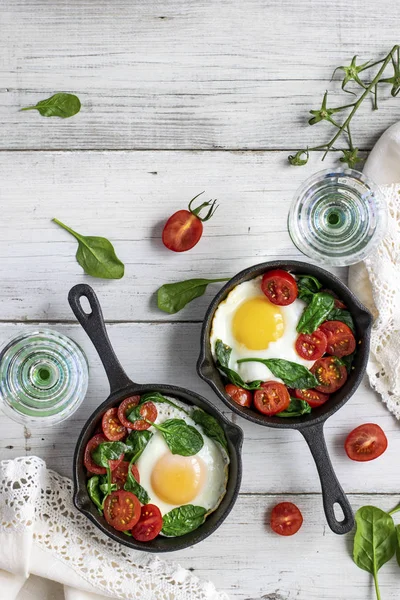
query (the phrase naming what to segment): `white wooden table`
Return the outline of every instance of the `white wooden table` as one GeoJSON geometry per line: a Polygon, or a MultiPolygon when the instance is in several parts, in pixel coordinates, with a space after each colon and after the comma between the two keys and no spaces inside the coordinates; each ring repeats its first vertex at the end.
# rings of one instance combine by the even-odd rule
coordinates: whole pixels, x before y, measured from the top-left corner
{"type": "MultiPolygon", "coordinates": [[[[295,190],[301,181],[323,166],[315,157],[305,168],[290,168],[285,161],[290,150],[324,141],[327,133],[325,126],[307,127],[307,110],[318,107],[326,87],[336,96],[340,85],[329,82],[333,67],[348,63],[354,53],[366,60],[387,52],[395,42],[400,20],[391,0],[362,2],[342,0],[333,3],[287,0],[100,0],[93,2],[74,0],[14,0],[0,5],[0,192],[2,212],[0,222],[0,335],[1,341],[26,327],[47,324],[75,338],[86,350],[92,371],[87,399],[72,419],[50,430],[26,428],[1,416],[1,459],[34,453],[46,459],[50,467],[70,476],[74,444],[85,419],[107,395],[107,382],[97,355],[69,309],[66,296],[71,285],[86,280],[99,294],[117,354],[134,380],[168,382],[186,386],[214,400],[236,423],[239,419],[222,406],[195,372],[202,316],[217,287],[173,318],[157,310],[154,293],[162,283],[198,276],[228,276],[252,264],[277,257],[299,258],[286,232],[286,214],[295,190]],[[204,188],[208,197],[218,197],[221,208],[206,226],[204,238],[193,251],[178,256],[164,249],[159,237],[166,218],[204,188]],[[74,257],[76,248],[73,238],[50,222],[54,215],[82,233],[109,237],[127,268],[121,281],[97,281],[84,276],[74,257]],[[68,120],[41,118],[36,112],[22,113],[17,110],[60,91],[77,92],[82,102],[82,113],[68,120]]],[[[351,536],[334,536],[325,523],[316,468],[299,433],[265,429],[240,420],[246,438],[243,450],[244,474],[240,497],[228,519],[212,537],[192,548],[172,556],[199,576],[211,579],[236,600],[369,600],[375,598],[369,574],[357,569],[350,558],[351,536]],[[292,500],[303,510],[304,526],[296,536],[286,539],[273,535],[266,523],[270,507],[281,500],[292,500]]],[[[370,503],[389,509],[399,501],[400,427],[365,382],[351,401],[326,424],[326,434],[335,469],[355,508],[370,503]],[[379,461],[361,465],[347,460],[342,446],[346,435],[353,427],[367,421],[379,422],[389,437],[389,449],[379,461]]],[[[368,151],[382,131],[400,117],[400,103],[394,99],[381,101],[381,109],[372,117],[367,107],[357,119],[356,143],[368,151]]],[[[382,599],[399,598],[399,569],[394,561],[381,570],[382,599]]],[[[60,600],[61,592],[56,586],[50,600],[60,600]]]]}

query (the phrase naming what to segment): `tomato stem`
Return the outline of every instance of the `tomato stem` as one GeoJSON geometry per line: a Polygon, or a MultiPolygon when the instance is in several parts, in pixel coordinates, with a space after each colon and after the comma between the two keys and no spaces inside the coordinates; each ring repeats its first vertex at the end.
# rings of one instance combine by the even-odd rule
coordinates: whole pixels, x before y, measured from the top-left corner
{"type": "Polygon", "coordinates": [[[194,197],[190,202],[188,206],[188,210],[202,222],[208,221],[213,215],[218,207],[216,204],[217,200],[210,200],[201,204],[196,208],[192,209],[192,204],[198,197],[204,193],[204,191],[194,197]],[[200,213],[205,207],[210,207],[207,213],[204,217],[200,217],[200,213]]]}

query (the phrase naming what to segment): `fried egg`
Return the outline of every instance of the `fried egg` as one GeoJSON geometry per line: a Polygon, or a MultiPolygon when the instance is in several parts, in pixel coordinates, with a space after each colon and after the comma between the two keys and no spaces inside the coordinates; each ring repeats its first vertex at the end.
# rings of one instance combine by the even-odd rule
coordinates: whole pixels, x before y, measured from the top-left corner
{"type": "Polygon", "coordinates": [[[215,343],[219,339],[232,348],[229,367],[233,369],[247,382],[255,380],[270,380],[282,382],[279,378],[275,377],[264,364],[256,362],[249,362],[237,364],[238,359],[255,357],[263,359],[272,358],[284,359],[310,368],[314,362],[300,358],[295,349],[295,344],[298,334],[296,327],[306,305],[303,301],[297,298],[293,303],[287,306],[278,306],[271,303],[261,290],[261,276],[252,280],[241,283],[232,290],[224,301],[220,303],[214,315],[210,339],[211,348],[215,360],[215,343]]]}
{"type": "MultiPolygon", "coordinates": [[[[227,482],[229,457],[223,448],[204,434],[203,430],[184,412],[167,404],[157,404],[158,415],[155,423],[160,424],[170,418],[184,419],[187,424],[192,426],[200,432],[204,441],[204,445],[196,455],[186,457],[172,454],[161,433],[153,427],[149,429],[153,435],[136,464],[140,475],[140,483],[150,496],[150,503],[157,505],[163,515],[175,508],[187,504],[191,504],[205,508],[208,514],[216,509],[225,494],[227,482]]],[[[177,405],[190,412],[191,408],[175,399],[169,398],[177,405]]]]}

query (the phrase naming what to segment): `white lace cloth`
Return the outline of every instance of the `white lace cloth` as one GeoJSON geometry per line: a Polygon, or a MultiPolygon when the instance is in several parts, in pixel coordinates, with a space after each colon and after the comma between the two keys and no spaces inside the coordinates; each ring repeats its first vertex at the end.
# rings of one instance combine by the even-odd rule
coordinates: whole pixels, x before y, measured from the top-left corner
{"type": "Polygon", "coordinates": [[[14,600],[29,573],[57,581],[65,585],[65,600],[94,600],[102,597],[132,600],[229,600],[226,594],[217,592],[213,584],[199,579],[173,562],[163,561],[151,554],[130,550],[108,539],[83,515],[76,510],[72,503],[72,485],[71,481],[46,468],[44,461],[36,457],[24,457],[0,463],[0,570],[0,600],[14,600]]]}
{"type": "Polygon", "coordinates": [[[364,173],[379,184],[386,198],[388,209],[388,229],[384,239],[377,249],[362,263],[351,267],[349,274],[349,286],[371,311],[375,317],[371,340],[371,351],[367,371],[371,385],[381,395],[389,410],[400,420],[400,122],[387,129],[372,151],[364,168],[364,173]]]}

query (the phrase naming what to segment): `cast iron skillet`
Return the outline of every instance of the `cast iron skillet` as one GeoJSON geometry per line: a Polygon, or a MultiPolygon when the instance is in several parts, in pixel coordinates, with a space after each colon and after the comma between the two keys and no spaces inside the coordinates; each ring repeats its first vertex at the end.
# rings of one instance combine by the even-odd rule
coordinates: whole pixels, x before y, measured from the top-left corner
{"type": "Polygon", "coordinates": [[[150,552],[166,552],[179,550],[198,543],[214,532],[226,518],[233,506],[239,493],[242,472],[241,453],[243,434],[239,427],[230,423],[210,402],[201,396],[184,388],[163,384],[150,384],[140,385],[131,381],[124,371],[114,352],[107,334],[100,305],[96,295],[92,288],[85,284],[78,284],[70,290],[68,300],[75,315],[96,348],[106,371],[110,386],[110,395],[93,413],[84,426],[77,442],[74,457],[74,503],[77,509],[87,516],[101,531],[114,540],[134,549],[150,552]],[[98,512],[88,495],[86,488],[87,476],[83,461],[86,444],[94,434],[104,412],[111,407],[118,406],[121,401],[132,395],[145,393],[155,391],[177,398],[186,404],[199,406],[217,419],[223,428],[227,438],[230,458],[229,475],[226,494],[217,509],[207,517],[203,525],[194,531],[179,537],[169,538],[160,536],[149,542],[140,542],[113,529],[98,512]],[[91,312],[87,314],[80,303],[84,296],[89,301],[91,312]]]}
{"type": "Polygon", "coordinates": [[[330,527],[336,534],[345,534],[354,527],[354,519],[352,509],[336,477],[328,454],[323,432],[324,422],[347,402],[360,384],[367,364],[372,323],[372,316],[345,285],[334,275],[317,266],[301,262],[279,260],[259,264],[244,270],[231,279],[220,291],[211,303],[206,314],[201,335],[201,350],[197,365],[198,373],[211,387],[227,406],[242,417],[260,425],[268,427],[297,429],[304,437],[309,446],[317,467],[321,483],[325,514],[330,527]],[[352,315],[356,326],[357,351],[354,362],[354,367],[345,385],[330,397],[329,401],[306,416],[294,418],[269,417],[261,414],[256,410],[240,407],[225,393],[223,380],[213,360],[209,340],[214,314],[218,306],[235,286],[243,282],[254,278],[272,269],[284,269],[296,274],[309,274],[318,278],[325,287],[331,289],[345,303],[352,315]],[[337,502],[343,510],[344,518],[341,522],[335,517],[334,506],[337,502]]]}

